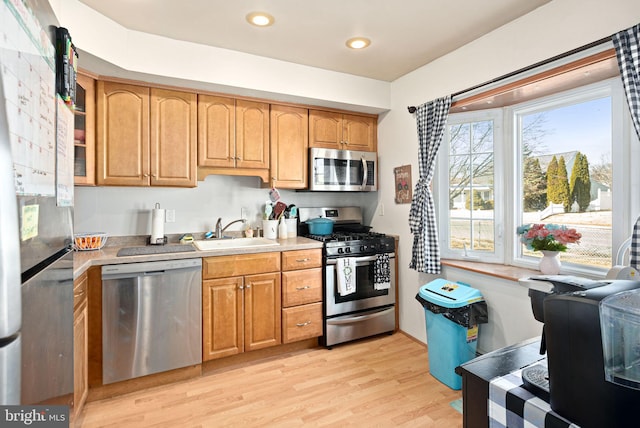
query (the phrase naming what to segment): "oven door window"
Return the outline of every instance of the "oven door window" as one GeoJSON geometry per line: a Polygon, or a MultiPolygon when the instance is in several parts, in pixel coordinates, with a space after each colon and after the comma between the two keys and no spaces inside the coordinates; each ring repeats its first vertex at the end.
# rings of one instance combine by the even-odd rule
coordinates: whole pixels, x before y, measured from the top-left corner
{"type": "Polygon", "coordinates": [[[360,265],[356,265],[356,292],[343,296],[338,293],[337,286],[337,278],[335,278],[335,285],[334,289],[335,303],[338,304],[353,301],[361,300],[369,298],[388,295],[389,291],[388,289],[376,290],[374,286],[374,268],[375,264],[373,262],[360,265]]]}

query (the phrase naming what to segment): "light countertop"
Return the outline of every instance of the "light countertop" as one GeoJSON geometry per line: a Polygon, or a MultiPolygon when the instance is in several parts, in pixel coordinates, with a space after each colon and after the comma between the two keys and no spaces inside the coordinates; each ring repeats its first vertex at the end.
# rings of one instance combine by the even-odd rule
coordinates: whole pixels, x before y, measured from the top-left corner
{"type": "MultiPolygon", "coordinates": [[[[108,243],[103,249],[91,251],[76,251],[74,254],[74,279],[78,277],[92,266],[165,260],[171,260],[195,258],[228,255],[286,251],[323,248],[323,243],[312,239],[301,237],[286,239],[278,239],[279,246],[271,246],[242,248],[220,249],[205,251],[198,250],[187,252],[152,254],[118,257],[117,254],[119,250],[126,247],[143,246],[144,244],[133,241],[117,241],[112,244],[108,243]]],[[[176,245],[178,244],[170,243],[166,246],[176,245]]]]}

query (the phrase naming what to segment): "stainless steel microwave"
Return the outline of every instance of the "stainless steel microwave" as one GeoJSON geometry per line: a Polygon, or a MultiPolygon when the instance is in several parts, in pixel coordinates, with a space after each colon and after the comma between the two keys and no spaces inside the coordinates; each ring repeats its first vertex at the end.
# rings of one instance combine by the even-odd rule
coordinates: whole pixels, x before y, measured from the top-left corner
{"type": "Polygon", "coordinates": [[[314,191],[377,191],[377,152],[370,152],[314,148],[310,148],[310,181],[309,190],[314,191]]]}

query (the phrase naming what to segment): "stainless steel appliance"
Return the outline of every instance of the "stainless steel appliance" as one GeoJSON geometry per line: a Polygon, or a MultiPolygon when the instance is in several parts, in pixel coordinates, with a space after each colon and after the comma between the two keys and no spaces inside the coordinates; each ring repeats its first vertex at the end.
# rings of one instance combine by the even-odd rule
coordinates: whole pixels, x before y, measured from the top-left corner
{"type": "Polygon", "coordinates": [[[3,39],[0,43],[0,200],[0,404],[55,404],[70,405],[73,397],[73,296],[72,223],[73,157],[61,154],[64,147],[56,137],[56,124],[59,117],[74,116],[64,107],[56,111],[55,87],[55,62],[51,53],[54,45],[39,33],[34,36],[38,20],[42,31],[55,29],[55,18],[46,2],[26,1],[36,15],[30,21],[31,13],[22,2],[0,2],[0,19],[3,23],[3,39]],[[64,193],[62,186],[71,182],[64,193]]]}
{"type": "Polygon", "coordinates": [[[393,332],[395,328],[396,280],[395,275],[395,239],[380,233],[371,232],[369,227],[362,224],[362,210],[358,207],[343,207],[341,208],[300,208],[300,234],[323,242],[324,293],[323,308],[324,331],[322,341],[325,346],[330,347],[337,344],[382,333],[393,332]],[[340,258],[349,258],[354,266],[355,292],[347,294],[341,294],[338,288],[338,278],[337,265],[340,258]],[[332,235],[310,235],[305,227],[305,220],[321,217],[335,219],[334,229],[332,235]],[[377,287],[376,269],[381,261],[388,277],[388,288],[377,287]]]}
{"type": "Polygon", "coordinates": [[[309,190],[314,191],[377,191],[377,154],[373,152],[312,148],[309,150],[310,156],[310,173],[309,190]]]}
{"type": "MultiPolygon", "coordinates": [[[[544,323],[541,354],[546,348],[548,372],[546,376],[548,380],[548,393],[551,407],[555,412],[582,427],[634,427],[638,425],[636,406],[640,399],[640,390],[606,381],[605,368],[609,362],[604,360],[603,353],[602,331],[613,327],[601,323],[602,302],[611,296],[631,290],[640,289],[640,281],[617,280],[594,281],[577,277],[557,275],[531,278],[553,284],[549,291],[530,287],[529,293],[535,318],[544,323]]],[[[627,317],[625,321],[633,334],[625,339],[635,354],[633,361],[637,363],[639,354],[638,347],[637,325],[632,325],[635,319],[627,317]]],[[[536,393],[538,384],[530,378],[524,386],[536,393]]],[[[532,377],[544,380],[545,375],[532,377]]],[[[540,371],[539,367],[533,366],[533,370],[540,371]]]]}
{"type": "Polygon", "coordinates": [[[202,288],[201,259],[190,259],[113,265],[103,266],[102,271],[103,383],[106,384],[201,363],[202,359],[202,321],[201,292],[202,288]]]}

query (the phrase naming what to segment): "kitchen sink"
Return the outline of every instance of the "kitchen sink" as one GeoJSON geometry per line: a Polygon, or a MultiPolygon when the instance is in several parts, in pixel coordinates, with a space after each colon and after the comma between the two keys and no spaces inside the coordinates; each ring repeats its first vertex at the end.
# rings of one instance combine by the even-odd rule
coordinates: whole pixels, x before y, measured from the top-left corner
{"type": "Polygon", "coordinates": [[[197,249],[204,251],[222,249],[252,248],[270,246],[279,246],[278,242],[273,240],[261,237],[254,237],[252,238],[235,238],[223,239],[201,240],[197,240],[193,242],[197,249]]]}

